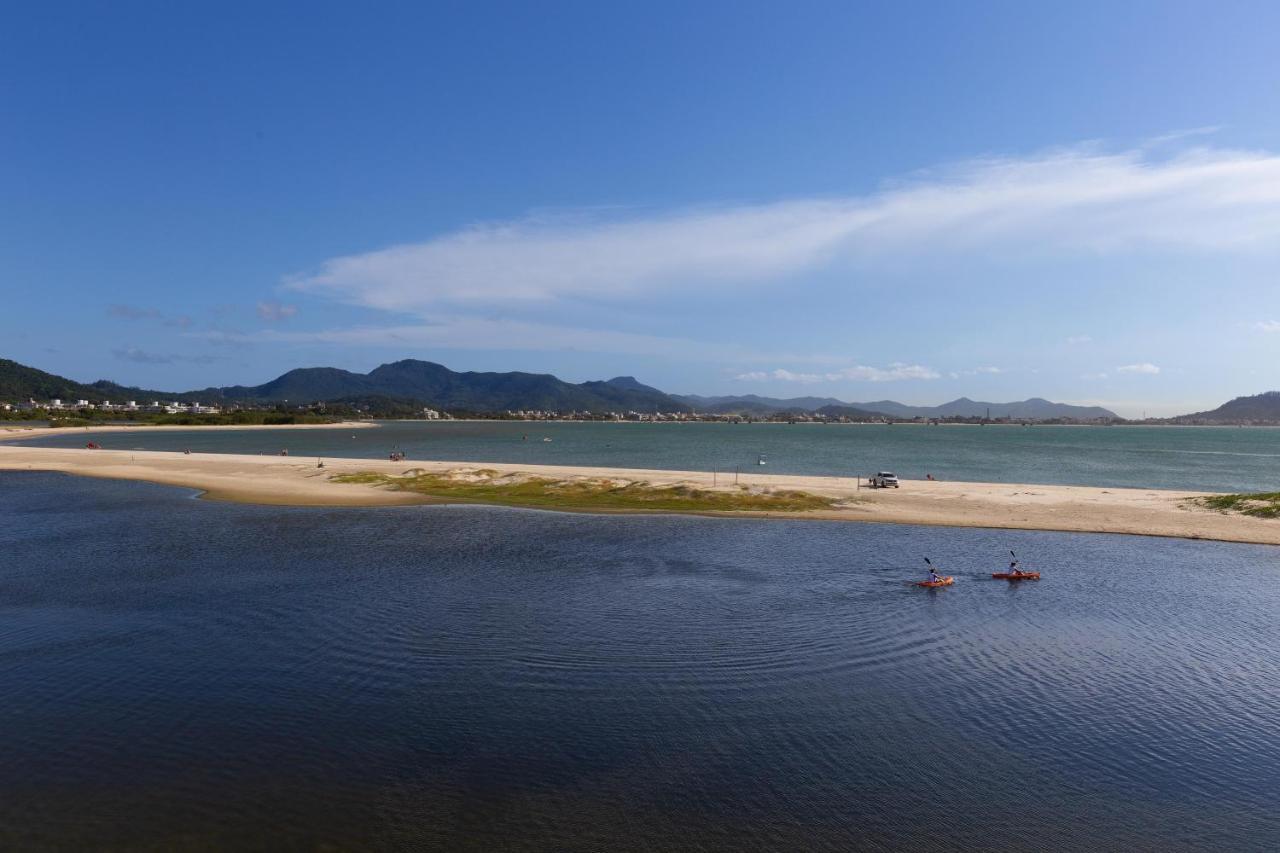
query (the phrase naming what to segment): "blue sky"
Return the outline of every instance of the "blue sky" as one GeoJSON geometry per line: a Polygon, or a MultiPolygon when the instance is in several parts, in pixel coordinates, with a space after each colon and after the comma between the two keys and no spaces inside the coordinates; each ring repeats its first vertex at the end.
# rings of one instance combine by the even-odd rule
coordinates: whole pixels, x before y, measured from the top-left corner
{"type": "Polygon", "coordinates": [[[1280,61],[1280,6],[1273,3],[916,3],[121,4],[10,4],[0,36],[0,355],[86,381],[103,377],[165,390],[264,381],[294,366],[332,365],[361,371],[404,356],[437,360],[456,369],[549,371],[574,381],[629,373],[669,391],[939,402],[962,395],[994,401],[1038,396],[1106,404],[1127,415],[1176,413],[1280,386],[1280,61]]]}

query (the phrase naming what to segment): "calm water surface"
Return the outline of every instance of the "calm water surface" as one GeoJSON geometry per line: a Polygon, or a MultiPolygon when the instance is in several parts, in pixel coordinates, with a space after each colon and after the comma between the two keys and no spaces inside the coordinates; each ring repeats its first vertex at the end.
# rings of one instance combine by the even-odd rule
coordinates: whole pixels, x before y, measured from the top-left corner
{"type": "Polygon", "coordinates": [[[1280,549],[1130,537],[778,521],[574,515],[466,506],[343,510],[253,507],[192,500],[187,490],[32,473],[0,473],[0,849],[72,849],[111,847],[300,849],[717,850],[979,849],[1274,850],[1280,847],[1280,658],[1276,651],[1280,549]],[[986,578],[1010,547],[1046,574],[1040,583],[1007,584],[986,578]],[[909,587],[929,554],[959,581],[936,592],[909,587]]]}
{"type": "MultiPolygon", "coordinates": [[[[886,468],[912,479],[928,475],[951,480],[1226,491],[1280,491],[1280,428],[1049,427],[864,425],[557,423],[511,422],[385,422],[379,429],[344,430],[162,431],[93,436],[105,448],[179,450],[198,452],[276,453],[287,447],[293,456],[381,458],[398,449],[417,459],[729,471],[854,476],[886,468]],[[759,454],[766,454],[767,466],[757,466],[759,454]]],[[[44,446],[84,446],[86,435],[70,432],[30,443],[44,446]]]]}

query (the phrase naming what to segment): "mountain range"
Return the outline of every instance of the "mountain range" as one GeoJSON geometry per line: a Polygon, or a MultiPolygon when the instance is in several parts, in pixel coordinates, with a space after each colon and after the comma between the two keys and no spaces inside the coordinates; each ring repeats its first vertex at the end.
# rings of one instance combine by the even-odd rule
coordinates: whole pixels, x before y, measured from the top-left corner
{"type": "Polygon", "coordinates": [[[0,359],[0,400],[50,399],[127,400],[195,400],[209,404],[294,402],[298,403],[362,401],[377,399],[412,401],[444,409],[483,412],[512,410],[688,412],[691,406],[630,377],[573,384],[548,374],[456,372],[433,362],[404,360],[382,365],[365,375],[335,368],[300,368],[261,385],[213,387],[183,392],[157,391],[124,386],[104,380],[83,384],[8,360],[0,359]]]}
{"type": "MultiPolygon", "coordinates": [[[[849,402],[830,397],[773,398],[754,395],[718,396],[672,395],[627,376],[571,384],[549,374],[518,372],[456,372],[433,362],[408,359],[382,365],[365,374],[325,367],[294,369],[262,385],[213,387],[179,393],[136,388],[105,380],[82,383],[0,358],[0,401],[43,400],[183,400],[226,405],[230,403],[300,403],[390,400],[457,411],[487,412],[521,410],[608,412],[612,411],[737,413],[747,415],[815,412],[831,416],[917,418],[978,417],[1044,419],[1119,419],[1113,412],[1102,407],[1070,405],[1037,398],[1008,403],[976,401],[964,397],[936,406],[910,406],[895,401],[849,402]]],[[[1250,421],[1280,422],[1280,390],[1237,398],[1213,410],[1167,419],[1174,422],[1233,423],[1250,421]]]]}
{"type": "Polygon", "coordinates": [[[832,415],[887,415],[899,418],[978,418],[982,417],[1042,419],[1059,418],[1087,419],[1118,418],[1116,414],[1105,408],[1093,406],[1078,406],[1053,402],[1040,398],[1008,403],[979,402],[964,397],[936,406],[912,406],[888,400],[869,402],[847,402],[827,397],[768,398],[755,395],[708,397],[686,395],[679,398],[701,411],[722,413],[767,414],[782,412],[816,412],[832,415]]]}

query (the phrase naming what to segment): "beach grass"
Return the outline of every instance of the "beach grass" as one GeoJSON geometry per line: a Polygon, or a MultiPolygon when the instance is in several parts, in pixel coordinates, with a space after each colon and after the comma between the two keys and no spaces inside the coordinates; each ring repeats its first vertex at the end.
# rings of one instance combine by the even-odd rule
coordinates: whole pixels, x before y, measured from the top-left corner
{"type": "Polygon", "coordinates": [[[1193,499],[1204,507],[1224,512],[1234,512],[1257,518],[1280,518],[1280,491],[1269,493],[1237,494],[1216,495],[1193,499]]]}
{"type": "Polygon", "coordinates": [[[439,473],[430,473],[415,469],[398,476],[374,472],[333,475],[333,482],[381,486],[444,500],[572,510],[638,510],[680,512],[799,512],[832,508],[837,503],[835,499],[799,491],[740,488],[733,490],[710,490],[682,484],[655,486],[642,481],[602,478],[554,479],[517,474],[502,475],[490,469],[469,469],[439,473]]]}

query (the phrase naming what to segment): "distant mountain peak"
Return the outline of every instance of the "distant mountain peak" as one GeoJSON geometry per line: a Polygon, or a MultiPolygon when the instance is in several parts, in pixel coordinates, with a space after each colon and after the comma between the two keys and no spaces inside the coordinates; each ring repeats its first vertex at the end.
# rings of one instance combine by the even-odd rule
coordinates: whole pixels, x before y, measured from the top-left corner
{"type": "Polygon", "coordinates": [[[641,383],[633,376],[618,376],[607,380],[607,384],[621,388],[638,389],[646,389],[649,387],[641,383]]]}

